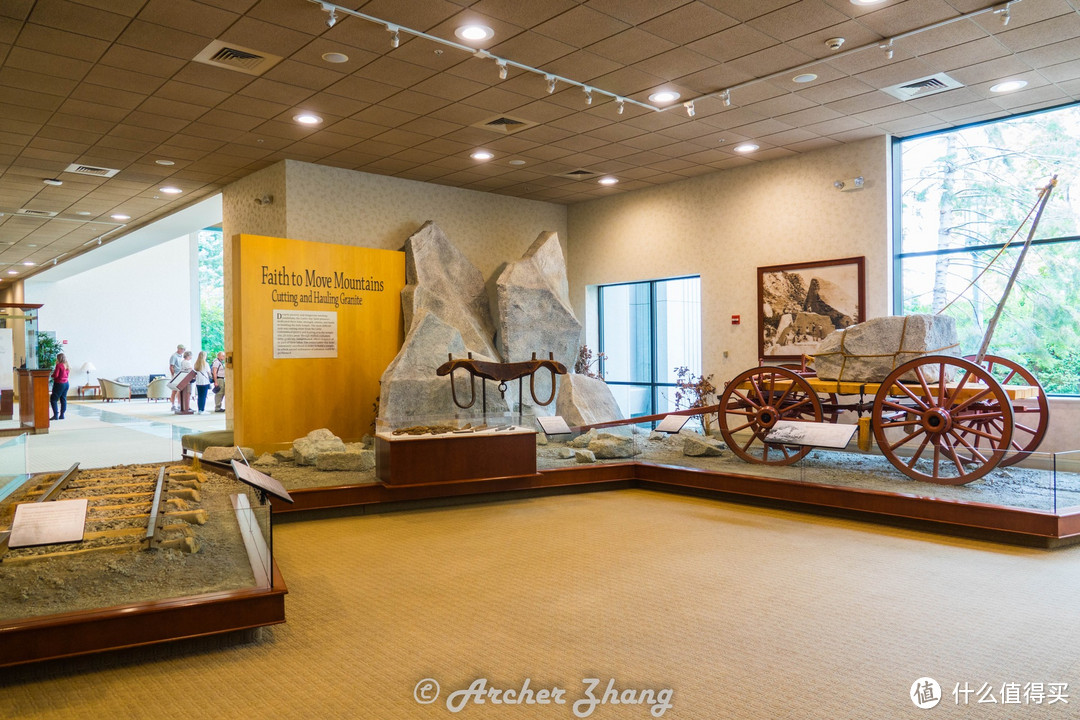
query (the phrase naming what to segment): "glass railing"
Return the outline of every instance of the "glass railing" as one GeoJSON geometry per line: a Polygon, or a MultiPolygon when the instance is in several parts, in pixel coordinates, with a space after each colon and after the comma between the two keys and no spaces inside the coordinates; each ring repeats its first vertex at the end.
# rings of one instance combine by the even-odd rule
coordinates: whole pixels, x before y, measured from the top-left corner
{"type": "Polygon", "coordinates": [[[27,445],[27,434],[22,434],[0,443],[0,503],[22,486],[29,477],[28,472],[29,459],[27,445]]]}

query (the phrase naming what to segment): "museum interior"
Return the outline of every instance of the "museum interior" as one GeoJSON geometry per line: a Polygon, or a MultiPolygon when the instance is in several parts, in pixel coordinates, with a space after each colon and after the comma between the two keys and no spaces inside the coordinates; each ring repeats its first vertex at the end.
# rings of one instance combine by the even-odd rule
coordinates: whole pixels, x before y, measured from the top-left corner
{"type": "Polygon", "coordinates": [[[464,711],[476,718],[900,718],[934,707],[947,716],[1071,717],[1080,698],[1068,609],[1080,586],[1080,436],[1080,135],[1080,1],[1064,0],[2,0],[0,13],[0,715],[13,718],[152,717],[183,711],[206,717],[436,718],[464,711]],[[222,365],[172,367],[177,343],[222,365]]]}

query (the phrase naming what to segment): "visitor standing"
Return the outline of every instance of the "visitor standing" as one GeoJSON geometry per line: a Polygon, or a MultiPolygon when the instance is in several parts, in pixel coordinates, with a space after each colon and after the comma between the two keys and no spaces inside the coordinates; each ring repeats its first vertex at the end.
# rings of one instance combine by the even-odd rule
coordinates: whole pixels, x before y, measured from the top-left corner
{"type": "Polygon", "coordinates": [[[225,412],[223,405],[225,395],[225,366],[226,356],[224,351],[219,351],[211,367],[211,373],[214,383],[214,394],[215,412],[225,412]]]}
{"type": "Polygon", "coordinates": [[[206,351],[200,351],[193,367],[196,373],[194,382],[197,394],[197,399],[198,413],[201,414],[205,412],[205,408],[207,396],[212,383],[210,371],[210,367],[206,361],[206,351]]]}
{"type": "Polygon", "coordinates": [[[64,353],[59,353],[51,377],[53,381],[53,386],[50,398],[50,403],[52,414],[51,420],[65,419],[67,404],[67,395],[69,387],[69,379],[70,367],[64,353]]]}
{"type": "MultiPolygon", "coordinates": [[[[169,361],[169,373],[168,377],[170,382],[180,372],[185,346],[179,343],[175,353],[170,356],[169,361]]],[[[173,410],[178,409],[178,391],[172,390],[170,396],[170,400],[173,410]]]]}

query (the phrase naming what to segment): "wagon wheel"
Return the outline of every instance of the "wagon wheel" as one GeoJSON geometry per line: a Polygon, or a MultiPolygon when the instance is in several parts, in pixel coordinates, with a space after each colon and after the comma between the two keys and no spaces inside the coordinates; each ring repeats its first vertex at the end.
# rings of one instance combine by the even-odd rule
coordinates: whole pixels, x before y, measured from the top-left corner
{"type": "MultiPolygon", "coordinates": [[[[1013,361],[999,356],[987,355],[980,364],[994,376],[1002,386],[1021,385],[1036,387],[1038,391],[1037,398],[1014,401],[1012,407],[1014,418],[1013,434],[1009,452],[999,465],[1006,466],[1019,462],[1039,446],[1047,431],[1049,416],[1048,398],[1042,386],[1030,371],[1013,361]]],[[[978,449],[982,437],[975,436],[974,444],[978,449]]],[[[976,356],[965,356],[965,359],[974,361],[976,356]]]]}
{"type": "Polygon", "coordinates": [[[950,485],[966,484],[983,476],[1002,462],[1011,442],[1013,423],[1012,408],[1005,391],[989,371],[970,361],[948,356],[926,356],[904,363],[893,371],[880,386],[875,398],[873,413],[875,438],[881,451],[894,466],[912,479],[950,485]],[[938,384],[934,377],[954,378],[951,382],[938,384]],[[896,452],[901,448],[912,451],[910,456],[896,452]],[[900,438],[886,432],[899,430],[900,438]],[[978,448],[974,443],[975,437],[982,441],[978,448]],[[899,381],[906,376],[915,380],[899,381]]]}
{"type": "Polygon", "coordinates": [[[722,435],[729,448],[738,456],[749,463],[772,465],[789,465],[807,455],[814,448],[766,443],[764,438],[779,420],[820,422],[822,417],[821,405],[814,391],[806,381],[793,371],[778,367],[757,367],[744,372],[728,383],[720,399],[719,423],[722,435]],[[734,436],[749,430],[750,435],[734,436]]]}

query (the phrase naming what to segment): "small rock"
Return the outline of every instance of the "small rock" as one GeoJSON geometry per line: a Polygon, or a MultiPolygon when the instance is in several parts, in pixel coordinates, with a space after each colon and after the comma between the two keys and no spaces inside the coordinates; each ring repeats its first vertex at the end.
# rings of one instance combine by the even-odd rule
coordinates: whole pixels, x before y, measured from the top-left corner
{"type": "Polygon", "coordinates": [[[575,448],[584,448],[588,446],[592,440],[596,439],[597,434],[595,429],[591,429],[587,432],[580,435],[569,442],[568,445],[575,448]]]}
{"type": "Polygon", "coordinates": [[[547,436],[543,432],[539,432],[536,436],[536,443],[540,446],[547,445],[548,441],[547,436]]]}
{"type": "Polygon", "coordinates": [[[226,463],[234,459],[238,460],[242,460],[246,457],[254,457],[255,454],[252,448],[242,448],[228,447],[212,446],[205,449],[202,453],[201,459],[212,462],[226,463]]]}
{"type": "Polygon", "coordinates": [[[722,455],[722,451],[726,449],[725,445],[710,437],[698,436],[685,436],[683,446],[683,454],[690,457],[713,456],[718,456],[722,455]]]}
{"type": "Polygon", "coordinates": [[[294,453],[292,447],[285,450],[274,452],[273,457],[280,462],[294,462],[294,453]]]}
{"type": "Polygon", "coordinates": [[[323,428],[312,431],[305,437],[294,441],[293,446],[294,460],[300,465],[316,465],[318,456],[324,453],[342,453],[346,451],[344,442],[327,429],[323,428]]]}
{"type": "Polygon", "coordinates": [[[612,459],[633,457],[637,452],[633,437],[622,436],[609,433],[603,433],[588,444],[588,450],[592,452],[596,458],[612,459]]]}
{"type": "Polygon", "coordinates": [[[557,453],[557,457],[561,459],[569,459],[574,458],[575,454],[574,449],[567,447],[559,448],[557,453]]]}
{"type": "Polygon", "coordinates": [[[360,468],[361,457],[360,453],[338,452],[326,452],[318,455],[315,464],[316,469],[320,471],[358,471],[360,468]]]}
{"type": "Polygon", "coordinates": [[[280,464],[280,461],[275,454],[268,453],[264,453],[252,463],[254,466],[266,467],[280,464]]]}
{"type": "Polygon", "coordinates": [[[365,434],[361,440],[361,444],[366,448],[373,447],[374,443],[374,436],[370,434],[365,434]]]}
{"type": "Polygon", "coordinates": [[[580,449],[574,453],[574,459],[579,463],[595,463],[596,459],[594,453],[588,450],[580,449]]]}

